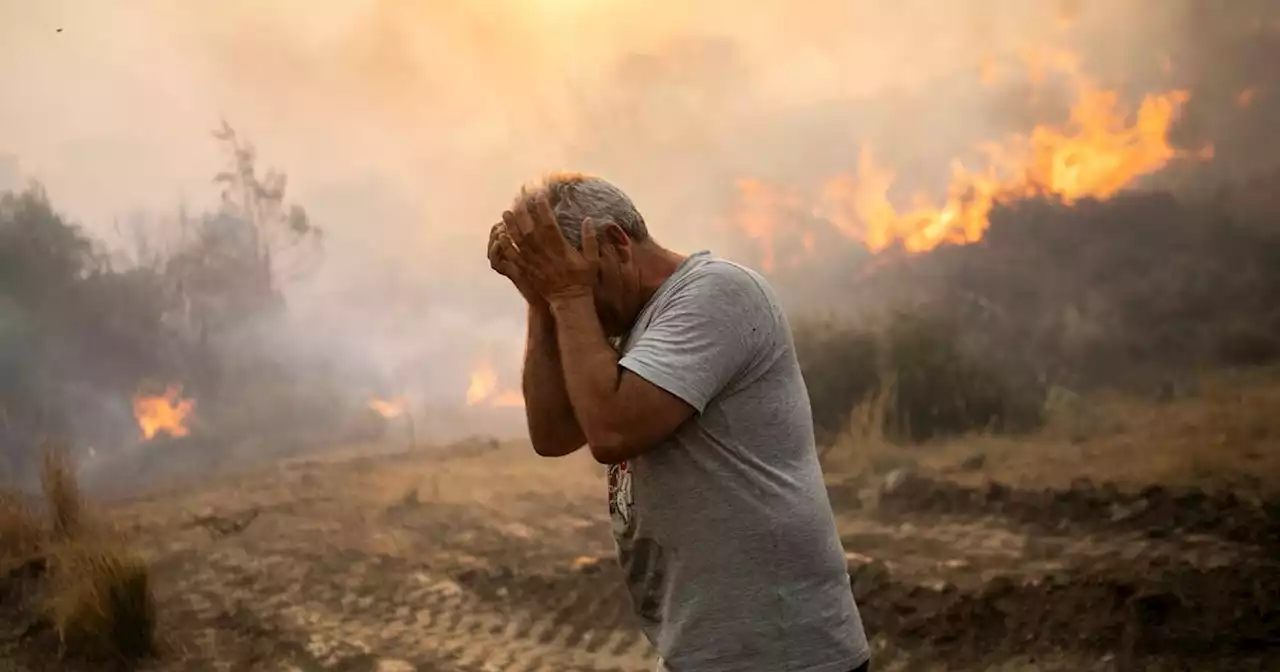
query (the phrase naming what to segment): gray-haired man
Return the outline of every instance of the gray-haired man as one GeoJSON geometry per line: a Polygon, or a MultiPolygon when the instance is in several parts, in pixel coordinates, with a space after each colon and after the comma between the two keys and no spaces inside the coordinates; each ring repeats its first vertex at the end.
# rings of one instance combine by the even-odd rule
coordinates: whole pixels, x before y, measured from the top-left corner
{"type": "Polygon", "coordinates": [[[596,460],[609,466],[609,504],[621,563],[636,612],[661,657],[659,668],[677,672],[844,672],[867,669],[869,651],[816,454],[809,401],[798,366],[788,323],[771,288],[759,274],[704,252],[686,256],[664,248],[652,239],[639,212],[625,194],[603,179],[578,175],[551,175],[532,191],[524,191],[490,234],[490,266],[510,279],[529,302],[529,332],[523,383],[531,440],[540,456],[564,456],[586,445],[596,460]]]}

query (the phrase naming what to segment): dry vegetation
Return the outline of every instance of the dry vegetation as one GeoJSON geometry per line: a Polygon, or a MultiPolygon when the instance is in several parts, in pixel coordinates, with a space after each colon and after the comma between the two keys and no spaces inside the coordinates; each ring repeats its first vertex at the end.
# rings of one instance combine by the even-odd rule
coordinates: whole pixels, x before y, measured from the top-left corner
{"type": "Polygon", "coordinates": [[[65,449],[46,445],[42,473],[43,501],[39,503],[19,492],[6,492],[0,498],[0,591],[4,596],[2,616],[23,632],[23,650],[40,650],[39,633],[52,632],[56,637],[58,653],[65,659],[117,664],[131,662],[154,652],[156,613],[148,569],[116,532],[87,514],[74,469],[65,449]]]}
{"type": "Polygon", "coordinates": [[[813,404],[815,427],[830,470],[874,477],[908,466],[969,486],[988,480],[1026,488],[1068,489],[1083,479],[1124,488],[1191,487],[1274,501],[1280,485],[1280,329],[1280,232],[1276,228],[1278,172],[1207,197],[1155,192],[1129,192],[1109,200],[1066,203],[1043,197],[1000,204],[992,213],[990,227],[980,244],[942,247],[926,255],[892,255],[860,277],[851,303],[861,306],[824,324],[797,323],[797,349],[813,404]]]}
{"type": "Polygon", "coordinates": [[[1058,389],[1046,405],[1046,422],[1039,430],[1022,436],[981,432],[915,445],[896,444],[885,437],[882,419],[889,395],[881,395],[857,407],[848,428],[825,455],[828,471],[839,477],[881,478],[896,469],[910,468],[970,485],[991,481],[1029,488],[1066,488],[1082,478],[1134,490],[1153,484],[1233,492],[1242,497],[1271,500],[1280,494],[1280,394],[1280,369],[1270,367],[1208,373],[1183,390],[1159,389],[1147,396],[1115,392],[1100,392],[1078,396],[1058,389]]]}
{"type": "Polygon", "coordinates": [[[130,660],[149,655],[154,648],[155,610],[147,567],[141,560],[108,543],[74,543],[54,550],[49,607],[52,623],[62,643],[69,651],[96,659],[112,658],[130,660]]]}
{"type": "Polygon", "coordinates": [[[0,493],[0,541],[0,572],[7,576],[16,568],[40,552],[46,537],[41,528],[36,514],[24,498],[13,493],[0,493]]]}

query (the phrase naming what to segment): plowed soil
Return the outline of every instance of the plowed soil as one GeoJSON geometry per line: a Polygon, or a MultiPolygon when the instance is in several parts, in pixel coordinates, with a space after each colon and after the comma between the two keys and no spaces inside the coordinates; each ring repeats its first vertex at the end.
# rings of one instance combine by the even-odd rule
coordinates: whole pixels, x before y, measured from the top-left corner
{"type": "MultiPolygon", "coordinates": [[[[142,670],[304,670],[494,672],[648,671],[655,655],[635,626],[613,559],[601,469],[582,456],[559,460],[538,459],[526,445],[477,442],[373,456],[335,456],[288,462],[246,473],[220,476],[111,506],[105,511],[151,562],[157,578],[163,651],[142,670]]],[[[879,490],[832,490],[857,596],[876,645],[876,670],[1280,670],[1280,560],[1276,506],[1241,502],[1228,496],[1152,489],[1132,496],[1085,483],[1063,492],[1030,492],[999,486],[976,489],[904,474],[879,490]]],[[[30,624],[15,623],[1,634],[15,670],[66,670],[85,666],[57,658],[57,639],[30,624]]]]}

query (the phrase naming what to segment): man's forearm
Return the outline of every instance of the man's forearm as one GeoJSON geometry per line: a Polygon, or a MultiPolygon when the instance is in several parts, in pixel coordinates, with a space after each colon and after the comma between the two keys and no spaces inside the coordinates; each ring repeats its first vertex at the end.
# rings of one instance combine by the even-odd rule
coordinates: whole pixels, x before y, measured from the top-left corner
{"type": "Polygon", "coordinates": [[[528,331],[522,381],[530,437],[536,451],[544,456],[559,456],[572,453],[587,442],[577,421],[567,393],[556,337],[555,321],[547,307],[529,306],[528,331]]]}
{"type": "Polygon", "coordinates": [[[592,451],[607,450],[621,440],[612,409],[612,404],[617,393],[619,381],[618,354],[607,340],[590,293],[555,299],[552,304],[565,387],[574,413],[592,451]]]}

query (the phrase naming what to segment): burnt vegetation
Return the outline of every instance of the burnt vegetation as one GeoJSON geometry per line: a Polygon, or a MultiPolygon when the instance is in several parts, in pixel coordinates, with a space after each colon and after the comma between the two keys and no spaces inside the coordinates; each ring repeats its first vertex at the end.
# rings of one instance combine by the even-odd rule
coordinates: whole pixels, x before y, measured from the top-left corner
{"type": "Polygon", "coordinates": [[[127,668],[158,651],[151,570],[117,531],[86,507],[87,489],[131,491],[141,478],[260,453],[264,443],[279,451],[317,442],[317,435],[340,441],[379,430],[377,418],[353,412],[342,388],[270,336],[279,327],[289,286],[312,270],[321,258],[323,236],[300,207],[287,202],[285,174],[258,170],[254,148],[225,125],[214,136],[226,151],[227,168],[212,180],[221,195],[217,207],[196,217],[183,211],[164,224],[173,237],[155,240],[138,228],[125,250],[114,248],[60,214],[40,184],[0,195],[0,623],[0,657],[18,660],[29,654],[34,664],[58,660],[57,669],[127,668]],[[131,402],[136,394],[156,394],[172,384],[198,403],[189,436],[157,436],[158,450],[131,454],[143,445],[131,402]],[[83,474],[97,475],[96,488],[81,488],[83,474]]]}
{"type": "MultiPolygon", "coordinates": [[[[889,439],[912,441],[976,432],[1016,433],[1041,424],[1045,400],[1059,392],[1085,393],[1107,387],[1164,399],[1186,387],[1189,378],[1210,369],[1260,366],[1280,360],[1280,172],[1273,119],[1280,113],[1280,21],[1271,2],[1248,0],[1229,7],[1201,0],[1170,2],[1168,20],[1150,34],[1168,47],[1169,70],[1139,68],[1119,90],[1129,98],[1158,89],[1191,93],[1170,139],[1189,154],[1213,146],[1212,160],[1177,160],[1130,191],[1108,200],[1066,204],[1051,196],[998,202],[983,240],[967,246],[946,246],[918,256],[894,249],[872,256],[841,239],[825,221],[788,222],[820,236],[815,246],[826,260],[777,279],[804,317],[794,325],[819,433],[827,441],[846,431],[853,407],[876,402],[884,411],[876,415],[889,439]],[[845,293],[830,301],[831,287],[843,287],[845,293]],[[830,318],[812,319],[815,311],[832,311],[830,318]]],[[[1085,57],[1088,71],[1107,72],[1106,49],[1085,57]]],[[[1028,107],[1023,124],[1044,118],[1028,107]]],[[[948,91],[946,82],[938,82],[927,92],[948,91]]],[[[1130,27],[1115,25],[1117,39],[1130,27]]],[[[998,119],[993,108],[978,113],[998,119]]]]}
{"type": "MultiPolygon", "coordinates": [[[[918,440],[982,430],[1015,431],[1034,428],[1052,387],[1079,392],[1106,387],[1158,393],[1205,369],[1263,365],[1280,360],[1280,230],[1274,225],[1280,210],[1260,210],[1229,192],[1208,201],[1184,201],[1164,193],[1133,193],[1108,201],[1088,201],[1070,206],[1046,199],[1010,203],[994,211],[988,236],[975,245],[942,248],[922,257],[904,257],[863,279],[859,294],[897,296],[895,307],[863,319],[797,324],[797,345],[813,399],[816,425],[828,438],[844,430],[851,409],[885,392],[891,397],[884,428],[891,437],[918,440]]],[[[1248,187],[1274,194],[1279,176],[1248,187]]]]}
{"type": "Polygon", "coordinates": [[[105,461],[140,442],[130,400],[136,394],[156,394],[175,384],[198,403],[189,438],[158,437],[173,445],[164,454],[178,461],[214,460],[233,452],[258,452],[266,445],[282,451],[327,436],[340,440],[379,429],[376,419],[349,412],[352,405],[323,367],[305,362],[279,334],[288,286],[308,275],[322,259],[323,236],[301,207],[287,201],[285,174],[259,169],[254,147],[224,125],[213,138],[225,149],[227,164],[212,180],[221,197],[218,205],[204,214],[177,213],[163,228],[163,237],[136,227],[112,242],[96,238],[61,214],[40,184],[0,195],[0,470],[8,483],[30,488],[36,483],[41,461],[36,447],[44,437],[64,441],[82,451],[91,444],[105,461]]]}

